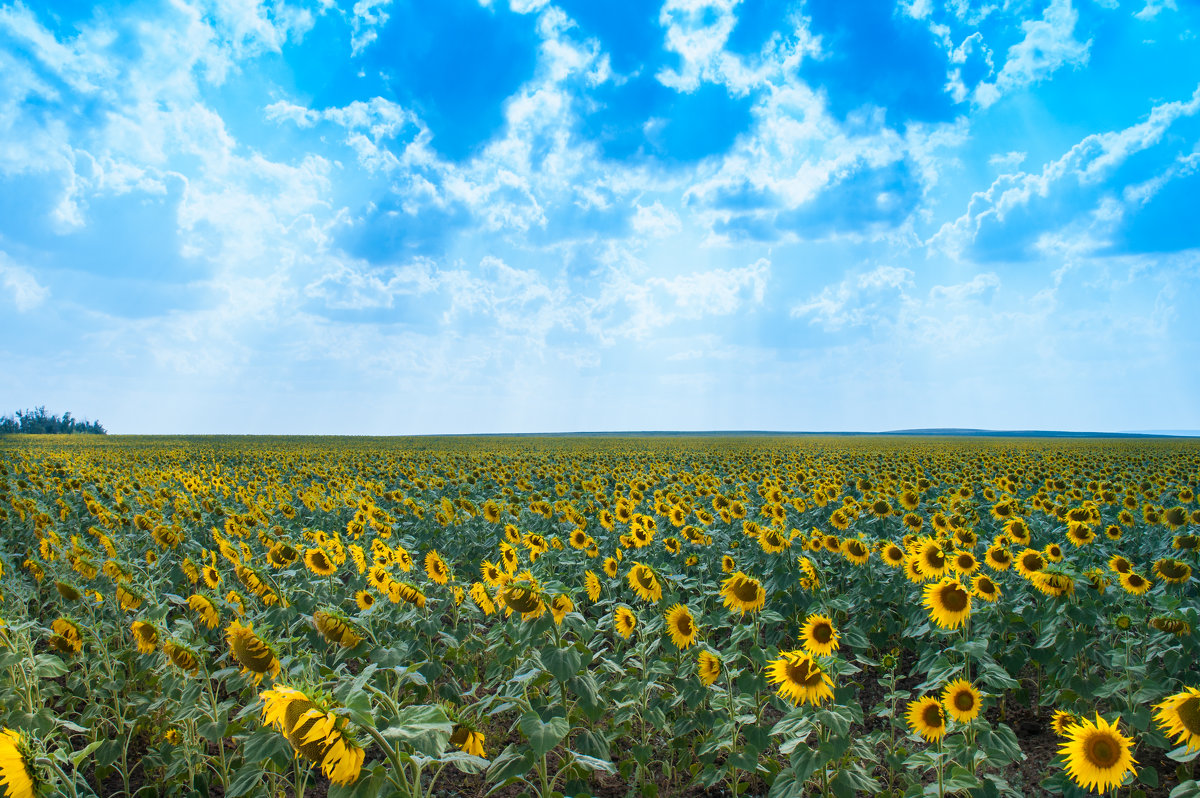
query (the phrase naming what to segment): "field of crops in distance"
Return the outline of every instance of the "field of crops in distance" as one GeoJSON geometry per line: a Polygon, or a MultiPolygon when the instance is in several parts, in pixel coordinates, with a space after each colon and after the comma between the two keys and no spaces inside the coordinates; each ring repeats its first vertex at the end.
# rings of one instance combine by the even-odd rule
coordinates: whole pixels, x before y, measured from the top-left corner
{"type": "Polygon", "coordinates": [[[1196,570],[1200,541],[1200,443],[1175,439],[1102,440],[785,437],[173,438],[11,436],[0,439],[0,796],[38,796],[470,796],[1123,795],[1200,797],[1200,649],[1196,570]]]}

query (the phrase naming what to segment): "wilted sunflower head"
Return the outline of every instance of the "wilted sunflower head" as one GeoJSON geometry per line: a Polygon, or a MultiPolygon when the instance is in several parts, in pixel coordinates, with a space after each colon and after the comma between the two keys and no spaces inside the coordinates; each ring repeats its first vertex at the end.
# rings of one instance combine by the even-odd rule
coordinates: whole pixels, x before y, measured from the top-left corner
{"type": "Polygon", "coordinates": [[[131,624],[131,629],[139,652],[143,654],[151,654],[156,651],[159,640],[158,632],[154,625],[145,621],[137,620],[131,624]]]}
{"type": "Polygon", "coordinates": [[[262,693],[264,723],[271,725],[281,732],[299,754],[314,764],[318,765],[331,781],[345,786],[357,780],[365,754],[350,734],[344,718],[339,718],[327,709],[324,701],[292,687],[277,686],[262,693]]]}
{"type": "Polygon", "coordinates": [[[628,582],[631,588],[643,601],[656,602],[662,599],[662,587],[653,569],[642,563],[638,562],[633,565],[628,574],[628,582]]]}
{"type": "Polygon", "coordinates": [[[271,647],[254,633],[251,626],[244,626],[235,620],[226,628],[226,638],[232,657],[241,667],[243,672],[252,674],[256,683],[260,682],[264,675],[268,675],[272,678],[277,678],[280,672],[280,664],[271,647]]]}

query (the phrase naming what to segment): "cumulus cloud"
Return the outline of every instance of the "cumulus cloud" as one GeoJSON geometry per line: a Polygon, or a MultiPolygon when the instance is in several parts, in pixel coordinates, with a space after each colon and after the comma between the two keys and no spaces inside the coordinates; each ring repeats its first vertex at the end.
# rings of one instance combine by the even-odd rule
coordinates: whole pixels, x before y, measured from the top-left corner
{"type": "Polygon", "coordinates": [[[973,96],[976,103],[985,108],[995,103],[1004,95],[1037,83],[1064,66],[1081,66],[1087,63],[1092,40],[1080,41],[1075,38],[1074,30],[1078,20],[1078,13],[1072,6],[1071,0],[1052,0],[1045,10],[1040,20],[1028,20],[1020,24],[1025,34],[1021,41],[1009,48],[1004,65],[993,83],[982,82],[976,86],[973,96]]]}

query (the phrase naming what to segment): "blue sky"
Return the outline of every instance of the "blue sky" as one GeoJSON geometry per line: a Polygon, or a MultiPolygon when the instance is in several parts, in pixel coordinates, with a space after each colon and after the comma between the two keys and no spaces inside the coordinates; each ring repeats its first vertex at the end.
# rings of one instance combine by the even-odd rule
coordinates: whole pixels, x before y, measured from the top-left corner
{"type": "Polygon", "coordinates": [[[1200,41],[1200,6],[1193,0],[1034,1],[540,0],[136,0],[122,4],[55,1],[0,4],[0,413],[35,405],[101,419],[114,432],[409,433],[662,429],[884,429],[936,426],[1113,430],[1200,428],[1200,41]]]}

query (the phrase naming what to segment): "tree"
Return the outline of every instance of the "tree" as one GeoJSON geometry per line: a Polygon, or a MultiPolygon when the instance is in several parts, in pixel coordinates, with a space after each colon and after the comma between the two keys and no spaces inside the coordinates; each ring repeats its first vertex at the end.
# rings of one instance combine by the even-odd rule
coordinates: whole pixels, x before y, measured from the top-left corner
{"type": "Polygon", "coordinates": [[[0,434],[107,434],[106,430],[99,421],[88,421],[85,417],[81,422],[69,412],[64,413],[61,417],[47,413],[44,406],[39,406],[32,410],[18,410],[11,416],[0,416],[0,434]]]}

